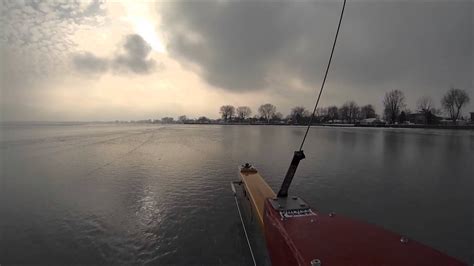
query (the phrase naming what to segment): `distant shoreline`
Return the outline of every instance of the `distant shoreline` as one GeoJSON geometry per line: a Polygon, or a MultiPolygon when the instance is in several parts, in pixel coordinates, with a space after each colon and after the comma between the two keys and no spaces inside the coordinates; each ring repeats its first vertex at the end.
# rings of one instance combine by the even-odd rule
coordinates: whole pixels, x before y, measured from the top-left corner
{"type": "MultiPolygon", "coordinates": [[[[170,123],[154,123],[138,121],[134,122],[122,121],[119,122],[115,121],[14,121],[0,121],[0,126],[44,126],[72,126],[90,124],[119,124],[142,125],[220,125],[227,126],[225,125],[252,126],[292,126],[305,127],[308,125],[300,124],[272,123],[247,123],[231,122],[227,123],[211,122],[200,123],[198,122],[170,123]]],[[[462,125],[434,125],[412,124],[396,124],[392,125],[378,124],[374,125],[366,124],[361,124],[320,123],[316,124],[312,124],[312,127],[332,127],[365,128],[396,128],[419,129],[437,129],[460,130],[474,130],[474,124],[462,125]]]]}
{"type": "MultiPolygon", "coordinates": [[[[372,125],[350,124],[312,124],[312,126],[323,127],[343,127],[366,128],[409,128],[418,129],[422,128],[429,129],[439,129],[470,130],[474,130],[474,124],[468,125],[423,125],[419,124],[407,125],[372,125]]],[[[198,123],[192,122],[194,123],[180,123],[187,125],[235,125],[258,126],[298,126],[305,127],[308,125],[300,124],[287,124],[271,123],[267,124],[245,123],[198,123]]]]}

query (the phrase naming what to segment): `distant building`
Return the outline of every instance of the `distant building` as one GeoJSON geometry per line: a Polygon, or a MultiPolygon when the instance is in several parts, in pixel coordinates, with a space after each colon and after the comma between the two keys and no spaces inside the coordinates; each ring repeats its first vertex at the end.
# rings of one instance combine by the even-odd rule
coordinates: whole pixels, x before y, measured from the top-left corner
{"type": "Polygon", "coordinates": [[[470,112],[471,118],[470,120],[472,121],[470,122],[474,122],[474,112],[470,112]]]}
{"type": "Polygon", "coordinates": [[[410,123],[417,124],[439,124],[441,121],[442,119],[443,118],[430,113],[428,115],[424,113],[419,112],[417,113],[413,113],[408,115],[408,120],[410,123]]]}
{"type": "Polygon", "coordinates": [[[426,118],[425,114],[421,113],[412,113],[408,115],[408,120],[410,123],[417,124],[426,124],[426,118]]]}

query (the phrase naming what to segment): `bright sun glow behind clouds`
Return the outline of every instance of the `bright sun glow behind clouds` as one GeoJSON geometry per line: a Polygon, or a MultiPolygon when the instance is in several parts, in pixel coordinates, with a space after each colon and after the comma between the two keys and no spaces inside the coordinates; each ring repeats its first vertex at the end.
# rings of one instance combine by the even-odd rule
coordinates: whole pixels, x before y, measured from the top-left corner
{"type": "Polygon", "coordinates": [[[142,36],[145,41],[149,43],[153,50],[157,51],[158,52],[164,53],[166,52],[165,47],[162,42],[158,35],[156,33],[155,28],[152,23],[148,20],[141,18],[134,17],[130,17],[130,19],[134,26],[134,30],[141,36],[142,36]]]}
{"type": "Polygon", "coordinates": [[[166,53],[166,49],[162,39],[155,29],[159,28],[157,26],[160,20],[155,14],[151,14],[150,10],[153,11],[154,9],[153,3],[151,2],[135,1],[137,2],[124,2],[122,3],[127,11],[127,15],[124,19],[132,24],[135,32],[141,36],[151,46],[154,51],[162,53],[166,53]]]}

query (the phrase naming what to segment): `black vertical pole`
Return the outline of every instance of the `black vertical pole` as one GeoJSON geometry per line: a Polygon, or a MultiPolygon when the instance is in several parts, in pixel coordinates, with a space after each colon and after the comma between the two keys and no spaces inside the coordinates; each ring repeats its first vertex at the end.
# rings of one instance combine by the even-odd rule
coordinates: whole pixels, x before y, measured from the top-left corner
{"type": "Polygon", "coordinates": [[[288,190],[291,184],[293,178],[295,174],[300,161],[305,158],[305,156],[303,150],[299,150],[294,152],[294,155],[283,182],[277,196],[280,197],[287,197],[288,195],[288,190]]]}
{"type": "Polygon", "coordinates": [[[337,41],[340,29],[347,0],[344,0],[343,3],[337,28],[333,44],[324,76],[318,96],[309,122],[308,123],[303,139],[300,146],[299,150],[294,152],[294,155],[286,175],[279,192],[278,197],[288,197],[288,190],[296,171],[300,161],[305,158],[305,156],[302,149],[309,131],[319,103],[327,78],[337,41]]]}

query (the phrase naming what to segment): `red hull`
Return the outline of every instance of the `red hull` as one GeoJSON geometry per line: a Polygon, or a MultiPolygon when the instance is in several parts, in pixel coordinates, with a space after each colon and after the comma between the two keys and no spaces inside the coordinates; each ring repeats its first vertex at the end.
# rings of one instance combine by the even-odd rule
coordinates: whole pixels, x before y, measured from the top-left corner
{"type": "Polygon", "coordinates": [[[309,213],[302,215],[288,215],[283,211],[277,210],[272,203],[272,199],[266,199],[264,209],[264,229],[267,246],[273,266],[286,265],[312,265],[311,261],[318,260],[324,265],[439,265],[466,265],[455,259],[415,241],[403,239],[401,236],[370,224],[354,221],[339,215],[331,215],[322,214],[311,209],[309,213]],[[283,218],[283,214],[288,217],[283,218]]]}

